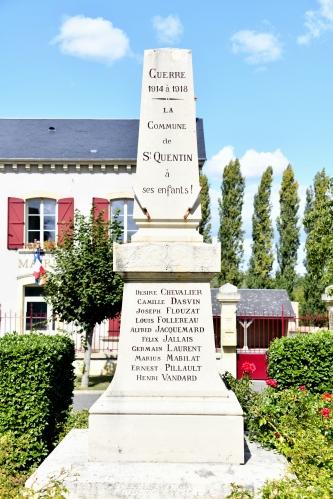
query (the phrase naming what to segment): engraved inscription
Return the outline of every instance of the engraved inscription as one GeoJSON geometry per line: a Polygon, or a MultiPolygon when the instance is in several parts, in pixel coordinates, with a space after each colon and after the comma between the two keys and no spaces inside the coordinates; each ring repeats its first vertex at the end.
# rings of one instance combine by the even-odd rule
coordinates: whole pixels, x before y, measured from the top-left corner
{"type": "Polygon", "coordinates": [[[134,304],[135,312],[129,329],[132,343],[131,352],[130,370],[137,382],[198,382],[203,367],[202,358],[203,341],[202,336],[205,332],[205,322],[202,317],[202,289],[194,285],[183,287],[175,287],[174,285],[152,284],[153,289],[141,289],[138,283],[134,293],[134,304]]]}

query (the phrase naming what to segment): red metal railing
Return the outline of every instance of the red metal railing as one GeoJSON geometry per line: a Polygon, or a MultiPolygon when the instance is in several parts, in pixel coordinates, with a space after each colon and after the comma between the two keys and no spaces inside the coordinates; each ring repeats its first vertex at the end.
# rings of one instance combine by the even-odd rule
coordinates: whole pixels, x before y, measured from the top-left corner
{"type": "MultiPolygon", "coordinates": [[[[300,333],[310,333],[328,328],[328,315],[326,314],[298,317],[286,317],[282,310],[280,315],[273,316],[264,314],[256,316],[237,316],[237,349],[242,350],[248,350],[260,352],[267,349],[272,340],[284,336],[291,336],[300,333]]],[[[220,331],[222,319],[216,315],[213,319],[215,343],[216,349],[221,348],[221,336],[220,331]]]]}

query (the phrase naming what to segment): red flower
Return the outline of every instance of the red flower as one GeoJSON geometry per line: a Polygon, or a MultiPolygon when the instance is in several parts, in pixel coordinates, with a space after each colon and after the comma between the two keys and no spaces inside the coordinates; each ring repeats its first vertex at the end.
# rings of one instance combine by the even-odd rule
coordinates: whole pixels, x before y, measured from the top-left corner
{"type": "Polygon", "coordinates": [[[330,416],[330,412],[332,411],[328,408],[322,408],[321,411],[321,415],[325,418],[329,418],[330,416]]]}
{"type": "Polygon", "coordinates": [[[274,379],[268,378],[266,381],[266,385],[271,386],[269,387],[276,388],[278,385],[278,383],[276,379],[274,379]]]}
{"type": "Polygon", "coordinates": [[[326,401],[330,401],[332,398],[332,394],[326,392],[322,395],[322,399],[326,401]]]}
{"type": "Polygon", "coordinates": [[[244,362],[241,368],[244,375],[244,373],[249,374],[253,374],[256,369],[256,367],[254,363],[246,362],[244,362]]]}
{"type": "Polygon", "coordinates": [[[298,389],[301,391],[306,391],[306,389],[305,385],[301,385],[301,387],[300,385],[298,389]]]}
{"type": "Polygon", "coordinates": [[[280,439],[281,435],[280,432],[275,432],[274,435],[276,439],[280,439]]]}

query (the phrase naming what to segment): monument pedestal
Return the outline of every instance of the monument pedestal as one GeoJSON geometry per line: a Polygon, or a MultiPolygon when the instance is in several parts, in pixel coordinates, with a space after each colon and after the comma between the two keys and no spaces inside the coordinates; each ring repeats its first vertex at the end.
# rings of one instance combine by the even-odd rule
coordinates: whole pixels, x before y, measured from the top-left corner
{"type": "Polygon", "coordinates": [[[89,460],[93,462],[147,462],[174,463],[205,462],[244,463],[243,416],[242,409],[233,392],[227,390],[218,373],[216,361],[209,280],[220,263],[219,246],[200,243],[179,242],[155,243],[138,242],[125,245],[116,245],[114,252],[114,269],[122,273],[126,281],[124,288],[118,363],[114,379],[109,387],[90,409],[89,424],[89,460]]]}
{"type": "Polygon", "coordinates": [[[89,460],[107,462],[129,462],[192,463],[244,463],[243,419],[242,411],[232,391],[228,397],[218,398],[200,397],[196,398],[188,397],[122,397],[102,396],[95,404],[90,413],[89,426],[89,460]]]}
{"type": "Polygon", "coordinates": [[[88,461],[88,430],[72,430],[45,460],[27,481],[26,486],[37,491],[45,491],[52,481],[59,481],[67,488],[66,499],[187,499],[192,498],[209,499],[221,499],[228,496],[231,492],[231,484],[237,484],[259,497],[259,490],[266,480],[278,480],[286,476],[288,464],[285,458],[271,450],[266,450],[253,443],[245,443],[245,465],[216,463],[186,463],[94,462],[88,461]]]}

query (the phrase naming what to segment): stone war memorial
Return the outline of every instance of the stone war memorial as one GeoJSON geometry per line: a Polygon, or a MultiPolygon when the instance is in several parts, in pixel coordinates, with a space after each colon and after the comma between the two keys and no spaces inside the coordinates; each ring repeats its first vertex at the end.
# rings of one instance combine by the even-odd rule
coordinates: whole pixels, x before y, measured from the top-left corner
{"type": "Polygon", "coordinates": [[[156,49],[145,51],[143,70],[140,122],[134,196],[134,218],[139,228],[131,243],[115,245],[113,266],[124,278],[124,286],[118,360],[114,380],[90,409],[88,430],[72,430],[26,483],[36,489],[52,478],[62,480],[68,489],[68,497],[87,498],[192,498],[225,497],[232,482],[250,485],[257,479],[261,486],[265,479],[282,476],[286,464],[261,449],[255,459],[244,458],[243,412],[234,392],[227,390],[219,374],[215,351],[210,288],[210,279],[220,268],[220,248],[218,244],[205,244],[197,229],[201,217],[199,175],[191,51],[182,49],[156,49]]]}
{"type": "Polygon", "coordinates": [[[95,461],[210,462],[242,463],[244,459],[243,424],[242,410],[234,394],[226,389],[218,373],[216,362],[209,281],[220,266],[219,245],[204,244],[197,229],[200,219],[200,193],[191,51],[177,49],[147,50],[144,62],[136,179],[134,217],[139,227],[130,244],[115,246],[114,270],[120,272],[125,281],[123,301],[118,363],[114,379],[106,391],[90,410],[89,427],[89,456],[95,461]]]}

